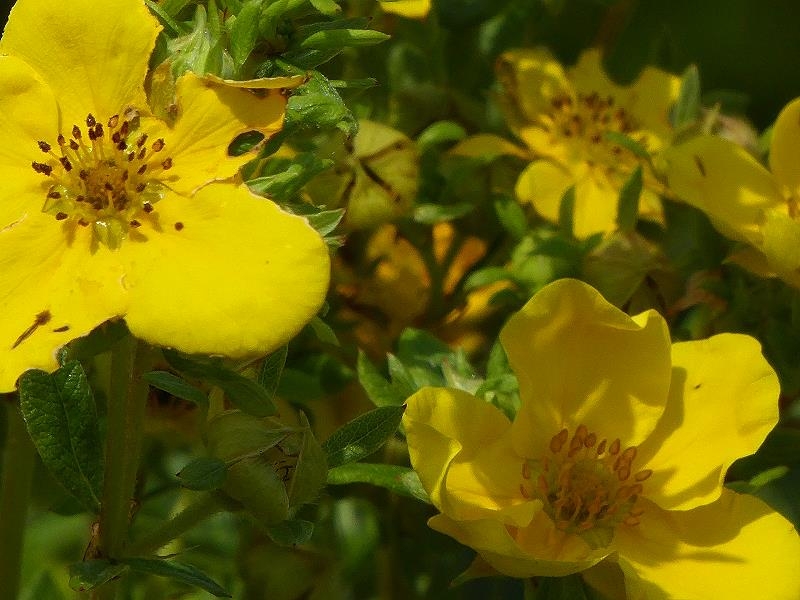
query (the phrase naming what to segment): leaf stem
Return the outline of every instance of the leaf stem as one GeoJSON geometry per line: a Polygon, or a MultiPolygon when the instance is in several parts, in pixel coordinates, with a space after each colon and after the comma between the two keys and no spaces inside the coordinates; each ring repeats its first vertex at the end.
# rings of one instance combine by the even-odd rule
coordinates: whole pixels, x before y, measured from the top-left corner
{"type": "Polygon", "coordinates": [[[0,600],[13,600],[17,598],[20,580],[21,557],[23,546],[27,512],[36,454],[24,422],[16,405],[7,403],[7,430],[2,472],[2,488],[0,492],[0,583],[0,600]]]}
{"type": "Polygon", "coordinates": [[[149,361],[145,347],[139,345],[136,339],[127,335],[112,349],[110,390],[108,400],[105,469],[99,521],[98,555],[109,559],[122,557],[127,542],[132,502],[137,474],[148,390],[148,385],[141,376],[146,369],[149,361]]]}
{"type": "Polygon", "coordinates": [[[209,517],[225,509],[223,503],[212,493],[204,493],[168,521],[162,524],[157,528],[147,533],[131,544],[128,553],[133,556],[141,556],[153,553],[209,517]]]}

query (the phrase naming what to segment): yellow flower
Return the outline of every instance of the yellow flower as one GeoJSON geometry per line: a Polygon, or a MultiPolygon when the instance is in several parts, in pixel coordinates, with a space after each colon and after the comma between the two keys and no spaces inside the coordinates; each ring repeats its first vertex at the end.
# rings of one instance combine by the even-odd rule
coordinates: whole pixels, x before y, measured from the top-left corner
{"type": "Polygon", "coordinates": [[[175,124],[168,124],[150,115],[143,86],[151,52],[160,28],[141,0],[106,0],[101,9],[91,0],[63,2],[20,0],[14,7],[0,45],[0,271],[0,391],[12,390],[19,375],[29,368],[55,369],[55,350],[109,319],[124,317],[132,334],[149,342],[191,352],[240,356],[266,352],[290,339],[319,308],[328,284],[328,257],[323,241],[305,220],[284,213],[274,203],[255,196],[233,178],[248,156],[228,157],[227,146],[239,133],[257,129],[268,134],[281,128],[285,101],[277,89],[256,94],[188,73],[177,81],[175,124]]]}
{"type": "Polygon", "coordinates": [[[412,463],[439,512],[428,525],[475,549],[495,570],[514,577],[561,576],[593,568],[583,575],[594,585],[606,588],[623,577],[629,599],[765,598],[790,600],[800,597],[800,539],[790,523],[757,498],[732,492],[721,485],[727,469],[736,458],[753,453],[778,420],[778,381],[755,340],[745,335],[723,334],[707,340],[670,344],[666,322],[653,310],[631,318],[605,301],[592,287],[574,280],[560,280],[542,289],[505,327],[500,338],[519,381],[522,405],[513,423],[492,405],[459,390],[426,388],[410,397],[404,420],[412,463]]]}
{"type": "MultiPolygon", "coordinates": [[[[603,73],[600,52],[594,48],[585,51],[575,66],[567,70],[544,49],[524,49],[509,52],[501,56],[498,63],[498,76],[503,86],[506,113],[510,128],[526,144],[533,161],[520,176],[516,185],[516,195],[521,202],[530,203],[541,216],[553,222],[558,222],[562,197],[574,185],[573,232],[578,239],[615,230],[620,189],[642,159],[605,137],[608,132],[623,134],[639,143],[651,153],[659,153],[671,136],[668,111],[677,98],[680,87],[679,78],[654,68],[647,67],[636,82],[625,88],[614,83],[603,73]]],[[[640,217],[661,220],[660,188],[645,164],[645,185],[640,198],[640,217]]],[[[524,150],[510,151],[507,141],[483,134],[465,154],[487,152],[522,155],[524,150]]]]}
{"type": "Polygon", "coordinates": [[[747,243],[748,248],[735,254],[731,259],[761,276],[778,276],[800,289],[800,98],[789,103],[778,116],[773,130],[769,160],[771,173],[744,149],[730,141],[712,136],[699,136],[672,148],[663,155],[664,171],[671,190],[681,199],[705,212],[720,231],[730,238],[747,243]]]}
{"type": "Polygon", "coordinates": [[[428,15],[431,7],[431,0],[380,0],[380,6],[384,12],[395,14],[409,18],[422,19],[428,15]]]}

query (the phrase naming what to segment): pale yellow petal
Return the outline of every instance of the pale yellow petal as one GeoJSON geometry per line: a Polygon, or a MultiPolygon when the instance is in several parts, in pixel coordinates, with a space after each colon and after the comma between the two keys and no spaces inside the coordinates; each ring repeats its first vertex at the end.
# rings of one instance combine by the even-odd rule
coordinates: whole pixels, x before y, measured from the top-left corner
{"type": "Polygon", "coordinates": [[[471,136],[461,141],[450,150],[450,154],[482,159],[490,161],[504,155],[514,156],[525,159],[530,158],[527,151],[502,137],[492,134],[481,133],[471,136]]]}
{"type": "Polygon", "coordinates": [[[270,201],[251,194],[247,188],[215,183],[204,188],[191,198],[170,195],[156,205],[157,228],[144,225],[119,249],[127,269],[124,284],[130,295],[130,307],[125,319],[133,334],[153,344],[171,347],[190,353],[219,354],[235,357],[262,355],[286,343],[315,315],[324,300],[329,280],[329,260],[326,246],[315,230],[302,218],[285,213],[270,201]]]}
{"type": "Polygon", "coordinates": [[[781,276],[785,274],[794,274],[800,267],[800,222],[781,212],[767,211],[764,216],[764,221],[762,229],[763,239],[763,252],[771,268],[781,276]]]}
{"type": "Polygon", "coordinates": [[[705,212],[719,228],[723,228],[726,235],[758,245],[762,239],[760,229],[764,210],[783,207],[785,203],[772,175],[742,148],[729,141],[714,136],[701,136],[665,150],[663,155],[668,186],[675,196],[705,212]]]}
{"type": "Polygon", "coordinates": [[[778,181],[796,198],[800,198],[800,97],[789,103],[780,113],[773,128],[769,160],[771,169],[778,181]]]}
{"type": "Polygon", "coordinates": [[[167,129],[162,122],[152,119],[144,121],[142,130],[152,139],[163,138],[166,144],[161,154],[172,159],[172,166],[165,180],[172,189],[182,194],[191,194],[205,184],[234,176],[242,165],[252,159],[252,155],[228,156],[228,145],[240,134],[250,131],[259,131],[268,136],[282,128],[286,98],[277,89],[255,92],[199,77],[188,71],[176,82],[177,118],[173,129],[167,129]]]}
{"type": "Polygon", "coordinates": [[[617,230],[617,218],[619,198],[619,189],[612,186],[604,174],[592,173],[580,179],[575,188],[575,201],[573,211],[573,233],[576,238],[583,239],[597,233],[609,233],[617,230]]]}
{"type": "Polygon", "coordinates": [[[518,115],[510,115],[513,127],[516,120],[521,117],[529,123],[537,123],[552,110],[552,100],[561,95],[573,96],[573,89],[561,64],[544,48],[512,50],[503,54],[498,60],[497,70],[499,79],[503,85],[508,101],[518,115]]]}
{"type": "Polygon", "coordinates": [[[544,160],[533,161],[520,175],[515,186],[515,193],[520,202],[532,204],[539,215],[551,222],[558,223],[562,198],[570,186],[574,185],[575,180],[571,173],[555,163],[544,160]]]}
{"type": "Polygon", "coordinates": [[[653,475],[646,482],[645,495],[663,508],[685,510],[714,501],[719,497],[727,468],[737,459],[754,453],[777,422],[779,386],[777,375],[763,357],[759,343],[751,337],[738,334],[721,334],[705,340],[677,343],[672,346],[672,378],[666,411],[652,435],[641,445],[635,467],[653,469],[653,475]]]}
{"type": "Polygon", "coordinates": [[[66,3],[47,0],[25,0],[14,5],[0,43],[0,53],[15,56],[27,62],[53,90],[60,104],[63,131],[67,131],[75,124],[81,124],[89,112],[102,122],[132,105],[142,109],[147,107],[143,86],[148,64],[160,27],[141,0],[104,0],[101,7],[94,0],[70,0],[66,3]]]}
{"type": "Polygon", "coordinates": [[[576,280],[564,279],[550,284],[537,293],[519,312],[513,315],[499,336],[519,381],[522,406],[512,427],[517,453],[534,458],[543,456],[553,435],[566,427],[572,434],[581,423],[601,439],[606,438],[610,444],[617,437],[625,447],[639,444],[652,432],[665,407],[670,376],[670,348],[669,333],[664,319],[653,310],[632,318],[610,304],[592,287],[576,280]]]}
{"type": "Polygon", "coordinates": [[[27,64],[14,57],[0,56],[0,181],[0,229],[29,213],[37,213],[41,211],[47,194],[48,178],[32,170],[32,162],[46,162],[51,159],[38,147],[37,141],[45,141],[54,144],[58,131],[58,109],[51,91],[27,64]]]}
{"type": "Polygon", "coordinates": [[[431,0],[381,0],[380,4],[384,12],[396,14],[408,18],[421,19],[427,16],[431,6],[431,0]]]}
{"type": "Polygon", "coordinates": [[[56,221],[53,217],[36,212],[0,232],[0,309],[0,392],[13,391],[19,376],[27,369],[55,370],[57,366],[56,351],[73,339],[86,335],[95,327],[107,320],[125,313],[127,300],[122,284],[122,271],[116,255],[104,246],[92,247],[91,229],[56,221]]]}
{"type": "Polygon", "coordinates": [[[618,529],[616,539],[620,565],[625,573],[628,596],[631,600],[698,600],[746,598],[770,600],[795,600],[800,597],[800,538],[791,523],[757,498],[724,490],[722,497],[712,504],[684,512],[663,510],[653,505],[646,506],[640,524],[634,527],[623,526],[618,529]]]}

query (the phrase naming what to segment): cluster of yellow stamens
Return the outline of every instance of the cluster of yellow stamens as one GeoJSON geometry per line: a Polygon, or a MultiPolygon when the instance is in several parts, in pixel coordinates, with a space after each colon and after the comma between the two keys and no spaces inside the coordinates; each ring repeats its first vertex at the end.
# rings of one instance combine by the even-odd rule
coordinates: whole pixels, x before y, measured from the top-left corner
{"type": "MultiPolygon", "coordinates": [[[[581,145],[580,152],[586,156],[589,163],[599,163],[605,166],[613,166],[623,155],[630,154],[612,140],[607,139],[606,133],[613,132],[630,136],[637,130],[637,124],[630,114],[625,108],[616,106],[613,97],[601,98],[597,92],[589,94],[577,94],[576,98],[565,94],[554,97],[551,101],[552,110],[544,119],[543,126],[555,136],[569,140],[573,140],[581,145]]],[[[640,143],[646,146],[646,140],[636,139],[640,143]]]]}
{"type": "Polygon", "coordinates": [[[541,499],[544,509],[553,520],[557,528],[565,532],[582,534],[591,530],[605,529],[610,535],[618,524],[637,525],[642,511],[634,506],[643,490],[643,484],[652,474],[652,470],[642,470],[634,473],[632,469],[637,452],[636,447],[629,447],[623,450],[619,438],[613,441],[601,440],[584,425],[580,425],[570,439],[568,429],[563,429],[549,441],[549,453],[540,460],[530,460],[523,463],[520,490],[524,497],[541,499]]]}
{"type": "Polygon", "coordinates": [[[129,111],[123,117],[114,114],[104,125],[91,114],[86,117],[84,129],[74,124],[69,138],[58,134],[56,147],[43,140],[37,142],[39,149],[50,158],[45,162],[32,162],[32,169],[50,179],[48,190],[42,211],[71,226],[92,226],[96,239],[112,248],[118,247],[122,240],[145,221],[155,222],[154,205],[164,196],[165,186],[162,180],[165,172],[173,166],[172,158],[161,155],[166,143],[161,138],[151,141],[145,133],[135,136],[139,118],[134,111],[129,111]]]}

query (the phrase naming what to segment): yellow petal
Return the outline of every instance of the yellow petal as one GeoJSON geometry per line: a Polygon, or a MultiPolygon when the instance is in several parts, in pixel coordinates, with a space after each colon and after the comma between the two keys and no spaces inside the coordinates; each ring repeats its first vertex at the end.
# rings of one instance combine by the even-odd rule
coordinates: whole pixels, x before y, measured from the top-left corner
{"type": "Polygon", "coordinates": [[[533,161],[520,175],[515,186],[515,192],[520,202],[532,204],[537,212],[548,221],[556,223],[559,221],[559,213],[562,198],[567,189],[575,183],[574,177],[567,171],[555,163],[544,160],[533,161]]]}
{"type": "Polygon", "coordinates": [[[609,233],[617,229],[617,211],[619,199],[619,189],[611,186],[604,174],[592,173],[581,179],[575,187],[575,200],[573,212],[573,233],[576,238],[583,239],[596,233],[609,233]]]}
{"type": "Polygon", "coordinates": [[[762,230],[763,236],[763,251],[769,264],[778,274],[793,273],[800,267],[800,222],[780,212],[768,211],[764,216],[764,222],[762,230]]]}
{"type": "Polygon", "coordinates": [[[792,101],[781,111],[775,123],[772,136],[769,160],[771,169],[778,181],[796,198],[800,198],[800,98],[792,101]]]}
{"type": "Polygon", "coordinates": [[[131,237],[119,251],[126,265],[125,287],[130,291],[130,307],[125,320],[133,334],[153,344],[173,347],[188,353],[219,354],[236,357],[264,354],[287,342],[315,315],[324,300],[329,280],[329,258],[324,242],[304,219],[284,213],[271,201],[253,195],[246,188],[225,184],[214,184],[205,187],[190,199],[170,194],[156,206],[159,230],[142,227],[138,230],[147,240],[131,237]]]}
{"type": "Polygon", "coordinates": [[[490,161],[504,155],[514,156],[525,159],[529,158],[529,154],[526,150],[499,136],[492,134],[476,134],[465,139],[454,146],[449,153],[456,155],[482,159],[490,161]]]}
{"type": "Polygon", "coordinates": [[[779,385],[776,374],[763,357],[759,343],[751,337],[737,334],[721,334],[708,339],[674,344],[672,348],[672,379],[667,407],[655,431],[640,447],[636,467],[652,469],[654,474],[646,482],[645,495],[665,509],[687,510],[719,498],[726,469],[737,459],[754,453],[777,422],[779,385]]]}
{"type": "Polygon", "coordinates": [[[745,240],[757,245],[761,240],[760,225],[764,209],[781,208],[785,204],[775,181],[771,174],[743,149],[733,143],[718,137],[702,136],[666,150],[663,155],[668,186],[677,197],[706,213],[725,234],[739,240],[745,240]]]}
{"type": "Polygon", "coordinates": [[[431,0],[381,0],[380,5],[384,12],[391,13],[410,18],[420,19],[426,17],[431,8],[431,0]]]}
{"type": "Polygon", "coordinates": [[[624,576],[618,564],[611,559],[601,562],[581,573],[584,580],[593,588],[602,594],[603,600],[630,600],[626,594],[624,576]]]}
{"type": "Polygon", "coordinates": [[[224,79],[211,73],[204,75],[204,79],[223,86],[254,90],[259,89],[269,89],[282,90],[291,89],[300,86],[308,80],[308,75],[297,75],[278,77],[269,77],[246,80],[240,80],[224,79]]]}
{"type": "Polygon", "coordinates": [[[509,576],[525,578],[535,576],[564,576],[587,569],[601,560],[608,554],[609,550],[591,551],[578,536],[569,536],[555,529],[547,516],[540,509],[526,533],[528,538],[523,541],[527,548],[516,541],[511,532],[517,531],[493,520],[457,521],[443,515],[433,516],[427,524],[435,530],[445,534],[474,549],[497,571],[509,576]]]}
{"type": "Polygon", "coordinates": [[[121,284],[122,270],[115,254],[101,244],[92,250],[90,228],[67,225],[37,211],[0,232],[0,315],[0,392],[13,391],[17,378],[26,370],[35,368],[51,371],[57,368],[56,351],[71,340],[87,334],[96,326],[113,317],[124,314],[126,307],[126,296],[121,284]],[[66,230],[73,231],[67,244],[66,230]]]}
{"type": "Polygon", "coordinates": [[[615,105],[625,105],[621,101],[626,89],[612,81],[606,74],[602,64],[602,56],[598,48],[590,48],[581,53],[575,65],[568,70],[568,76],[572,82],[577,92],[588,95],[594,92],[602,98],[610,96],[614,99],[615,105]]]}
{"type": "Polygon", "coordinates": [[[544,48],[514,50],[504,53],[498,60],[498,77],[502,83],[509,100],[520,116],[530,123],[538,123],[544,115],[549,114],[552,109],[552,100],[559,95],[573,95],[573,89],[560,63],[544,48]]]}
{"type": "Polygon", "coordinates": [[[67,2],[55,2],[48,0],[26,0],[14,4],[0,44],[0,52],[21,58],[40,74],[56,95],[61,109],[63,130],[69,130],[72,124],[81,124],[90,112],[102,122],[130,105],[142,108],[147,106],[143,86],[148,64],[160,27],[141,0],[104,0],[102,7],[92,0],[71,0],[67,2]]]}
{"type": "Polygon", "coordinates": [[[153,140],[162,137],[167,141],[163,154],[172,158],[173,165],[166,180],[172,189],[182,194],[190,194],[207,183],[232,177],[242,165],[252,159],[252,155],[246,154],[236,157],[228,156],[227,148],[237,135],[249,131],[259,131],[268,136],[282,128],[286,98],[277,90],[267,90],[257,94],[248,90],[203,78],[188,72],[177,81],[176,93],[178,114],[173,130],[167,130],[161,122],[153,119],[143,122],[143,129],[153,140]]]}
{"type": "Polygon", "coordinates": [[[782,280],[796,288],[800,289],[800,271],[785,272],[778,274],[769,262],[763,252],[751,247],[743,247],[736,250],[727,257],[726,261],[736,264],[753,273],[761,277],[771,278],[780,276],[782,280]]]}
{"type": "Polygon", "coordinates": [[[516,450],[522,455],[536,458],[544,455],[552,436],[565,427],[573,432],[582,423],[600,439],[606,438],[610,443],[618,437],[624,446],[637,445],[651,433],[664,409],[670,376],[669,333],[664,319],[653,310],[631,318],[611,305],[593,288],[577,280],[563,279],[544,287],[517,313],[513,315],[499,336],[519,381],[522,406],[512,426],[516,450]]]}
{"type": "Polygon", "coordinates": [[[45,162],[48,158],[37,145],[38,141],[48,141],[53,145],[58,132],[58,108],[49,89],[27,64],[14,57],[0,56],[0,181],[0,230],[27,213],[37,213],[41,211],[47,192],[47,178],[33,170],[31,166],[32,161],[45,162]]]}
{"type": "Polygon", "coordinates": [[[697,600],[745,598],[777,600],[795,600],[800,597],[800,577],[797,567],[800,563],[800,538],[791,523],[757,498],[724,490],[722,497],[714,503],[688,511],[665,511],[653,505],[646,507],[640,524],[634,527],[619,527],[616,538],[620,564],[625,574],[629,597],[633,600],[697,600]]]}
{"type": "MultiPolygon", "coordinates": [[[[446,513],[451,509],[451,494],[447,486],[448,472],[457,456],[463,451],[467,457],[475,456],[476,452],[508,435],[510,423],[503,413],[492,405],[460,390],[441,388],[424,388],[409,398],[403,419],[411,462],[435,506],[446,513]]],[[[521,459],[518,465],[521,474],[521,459]]]]}

